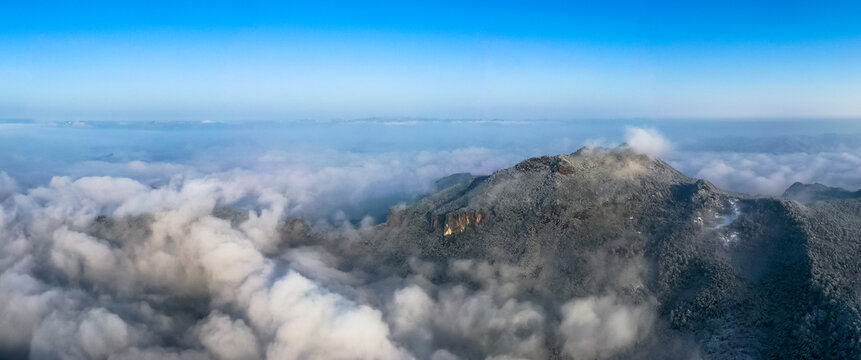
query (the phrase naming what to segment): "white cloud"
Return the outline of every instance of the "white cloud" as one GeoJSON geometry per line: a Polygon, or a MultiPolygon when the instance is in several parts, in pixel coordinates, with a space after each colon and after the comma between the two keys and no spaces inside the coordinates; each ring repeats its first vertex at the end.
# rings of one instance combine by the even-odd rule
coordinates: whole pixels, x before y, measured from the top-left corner
{"type": "Polygon", "coordinates": [[[559,327],[559,331],[564,338],[564,351],[573,358],[596,359],[603,359],[610,358],[629,348],[648,335],[656,316],[652,303],[648,303],[636,305],[623,303],[617,296],[608,295],[599,297],[592,296],[573,300],[565,304],[561,309],[563,317],[562,322],[559,327]]]}
{"type": "Polygon", "coordinates": [[[855,191],[861,186],[861,149],[853,151],[808,153],[769,154],[764,153],[693,152],[675,153],[669,160],[670,164],[693,176],[706,179],[725,189],[753,194],[779,195],[794,182],[799,181],[805,183],[819,182],[831,186],[841,187],[855,191]]]}
{"type": "Polygon", "coordinates": [[[84,194],[84,195],[100,204],[109,205],[122,203],[127,199],[145,192],[149,189],[146,186],[134,180],[127,178],[99,177],[85,177],[77,180],[72,184],[84,194]]]}
{"type": "Polygon", "coordinates": [[[625,132],[625,141],[630,148],[635,151],[649,156],[655,158],[660,156],[666,153],[672,149],[671,143],[660,134],[657,130],[651,129],[632,127],[626,127],[625,132]]]}
{"type": "Polygon", "coordinates": [[[0,202],[2,202],[8,197],[17,191],[18,189],[17,183],[5,172],[0,171],[0,202]]]}
{"type": "Polygon", "coordinates": [[[544,332],[545,316],[542,307],[529,302],[515,300],[514,293],[517,282],[517,274],[514,266],[499,264],[492,265],[484,261],[461,260],[452,262],[448,271],[453,276],[467,277],[483,285],[480,290],[470,290],[459,283],[437,288],[435,297],[431,297],[427,290],[415,284],[397,290],[394,294],[388,315],[395,339],[405,344],[419,356],[425,358],[449,358],[452,349],[473,348],[490,358],[541,358],[546,356],[546,337],[544,332]]]}
{"type": "Polygon", "coordinates": [[[13,270],[6,270],[0,276],[0,325],[0,349],[19,349],[28,347],[34,331],[55,306],[62,298],[62,290],[51,288],[29,275],[17,273],[13,270]]]}
{"type": "Polygon", "coordinates": [[[62,226],[53,233],[53,243],[50,256],[52,265],[63,272],[67,276],[72,279],[91,279],[98,282],[106,282],[116,274],[117,258],[109,245],[102,241],[82,233],[72,231],[66,226],[62,226]]]}
{"type": "Polygon", "coordinates": [[[216,358],[222,360],[247,360],[260,359],[261,356],[258,343],[252,329],[241,319],[232,319],[228,316],[220,312],[215,311],[206,318],[199,326],[196,331],[202,345],[216,358]]]}
{"type": "Polygon", "coordinates": [[[129,346],[129,329],[126,323],[117,315],[100,308],[89,311],[78,327],[78,337],[82,348],[90,358],[104,358],[129,346]]]}
{"type": "Polygon", "coordinates": [[[389,339],[389,327],[383,320],[382,312],[333,292],[295,272],[275,275],[276,260],[267,255],[279,244],[278,227],[288,200],[247,173],[223,178],[188,179],[151,190],[130,179],[88,178],[73,181],[59,176],[47,187],[34,189],[3,206],[0,251],[4,271],[0,277],[0,308],[5,309],[2,328],[15,325],[15,332],[0,331],[0,352],[31,347],[33,356],[51,357],[60,354],[72,358],[102,358],[113,356],[126,358],[199,357],[200,353],[187,349],[178,352],[158,347],[157,336],[180,336],[191,333],[212,356],[227,359],[257,358],[264,355],[274,358],[412,358],[411,354],[389,339]],[[247,196],[266,207],[238,224],[212,216],[216,204],[231,204],[247,196]],[[208,307],[210,316],[198,324],[182,319],[188,315],[165,312],[165,304],[208,307]],[[101,213],[115,214],[116,227],[102,238],[87,232],[101,213]],[[44,271],[68,278],[68,285],[45,285],[33,275],[34,263],[40,264],[44,271]],[[124,312],[111,312],[99,306],[103,301],[124,312]],[[66,293],[75,294],[74,301],[60,302],[66,293]],[[114,187],[108,193],[97,191],[101,186],[114,187]],[[223,309],[238,317],[228,318],[223,309]]]}
{"type": "Polygon", "coordinates": [[[30,357],[35,358],[92,359],[104,359],[119,355],[130,347],[142,343],[143,339],[138,333],[116,314],[102,308],[91,308],[80,312],[70,313],[55,312],[41,323],[32,340],[30,357]]]}
{"type": "Polygon", "coordinates": [[[362,358],[371,359],[408,359],[413,357],[392,343],[388,338],[389,332],[388,326],[382,321],[382,313],[368,306],[354,304],[333,293],[320,288],[311,281],[294,272],[290,272],[274,284],[269,290],[256,293],[250,300],[249,314],[252,321],[262,331],[275,335],[265,351],[268,358],[289,359],[311,358],[344,359],[362,358]]]}

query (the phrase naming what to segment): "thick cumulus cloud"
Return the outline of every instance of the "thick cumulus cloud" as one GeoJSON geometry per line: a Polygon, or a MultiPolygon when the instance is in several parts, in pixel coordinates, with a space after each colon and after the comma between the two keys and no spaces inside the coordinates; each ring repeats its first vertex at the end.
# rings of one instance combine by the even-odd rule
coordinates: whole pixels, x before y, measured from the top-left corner
{"type": "Polygon", "coordinates": [[[57,177],[49,186],[13,195],[3,202],[2,263],[0,306],[4,311],[0,344],[5,355],[28,354],[34,358],[140,358],[168,356],[231,359],[278,358],[411,358],[410,353],[392,341],[381,311],[335,293],[290,269],[290,264],[266,255],[276,249],[278,220],[286,203],[281,198],[234,181],[206,179],[190,180],[164,188],[150,189],[133,180],[122,178],[84,178],[74,181],[57,177]],[[265,208],[234,221],[213,216],[217,206],[228,205],[248,195],[258,199],[265,208]],[[107,185],[104,192],[92,191],[99,185],[107,185]]]}

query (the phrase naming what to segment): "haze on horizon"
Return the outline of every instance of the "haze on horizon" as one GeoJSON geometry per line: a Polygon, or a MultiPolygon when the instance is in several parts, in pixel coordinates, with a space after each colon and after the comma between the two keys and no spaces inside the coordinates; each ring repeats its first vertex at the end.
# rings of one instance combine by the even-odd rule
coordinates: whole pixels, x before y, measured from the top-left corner
{"type": "Polygon", "coordinates": [[[665,2],[658,5],[624,1],[602,2],[444,2],[432,4],[393,2],[356,3],[258,2],[252,5],[235,2],[91,2],[84,3],[46,2],[4,2],[0,11],[0,118],[32,118],[40,120],[279,120],[377,117],[548,119],[657,118],[861,118],[861,22],[856,21],[861,7],[857,2],[808,3],[767,1],[752,4],[665,2]]]}

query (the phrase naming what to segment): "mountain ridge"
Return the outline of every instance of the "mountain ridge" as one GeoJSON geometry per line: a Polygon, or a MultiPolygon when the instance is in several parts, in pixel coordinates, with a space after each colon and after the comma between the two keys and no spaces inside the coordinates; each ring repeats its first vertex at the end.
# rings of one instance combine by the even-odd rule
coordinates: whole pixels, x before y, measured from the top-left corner
{"type": "MultiPolygon", "coordinates": [[[[725,191],[705,180],[688,177],[665,162],[624,148],[582,148],[575,153],[531,158],[487,176],[457,174],[437,183],[440,190],[413,203],[390,208],[385,224],[309,224],[300,219],[281,220],[276,231],[277,240],[264,250],[275,269],[271,279],[280,279],[285,271],[300,274],[319,287],[318,292],[339,296],[338,309],[355,304],[381,317],[386,337],[409,353],[404,358],[432,359],[515,358],[556,359],[684,359],[861,358],[861,259],[861,199],[831,199],[803,202],[777,197],[759,197],[725,191]]],[[[84,232],[120,248],[150,235],[155,218],[143,215],[132,217],[97,217],[84,232]]],[[[216,207],[205,221],[221,224],[223,230],[245,226],[256,215],[226,207],[216,207]]],[[[188,299],[180,297],[161,305],[166,308],[180,305],[192,308],[213,300],[205,295],[188,299]]],[[[188,324],[196,324],[208,312],[202,311],[190,317],[188,324]]]]}
{"type": "MultiPolygon", "coordinates": [[[[858,260],[839,254],[841,248],[859,250],[853,243],[861,231],[851,216],[835,217],[833,207],[861,216],[857,202],[812,204],[777,198],[752,196],[724,191],[706,181],[687,177],[664,162],[626,149],[583,148],[571,154],[530,158],[510,168],[449,187],[400,211],[398,225],[386,227],[390,234],[367,245],[395,268],[411,256],[445,263],[455,259],[474,259],[514,265],[520,275],[523,299],[541,299],[550,309],[562,306],[568,299],[612,293],[628,305],[653,301],[660,329],[651,341],[658,344],[668,339],[693,338],[706,358],[736,358],[807,357],[822,353],[826,357],[861,356],[858,302],[858,260]],[[828,258],[840,259],[836,267],[828,258]]],[[[635,355],[636,351],[619,353],[622,358],[635,355]]],[[[632,348],[644,350],[647,340],[632,348]]],[[[549,348],[565,348],[559,344],[549,344],[549,348]]]]}

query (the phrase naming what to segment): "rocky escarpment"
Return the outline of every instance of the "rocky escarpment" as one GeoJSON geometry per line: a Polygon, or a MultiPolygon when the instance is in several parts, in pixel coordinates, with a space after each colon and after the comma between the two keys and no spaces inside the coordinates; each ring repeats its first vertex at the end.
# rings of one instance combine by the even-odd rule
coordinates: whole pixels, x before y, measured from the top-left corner
{"type": "Polygon", "coordinates": [[[484,215],[480,210],[464,210],[437,215],[433,215],[430,211],[428,215],[429,232],[434,232],[441,230],[444,236],[450,236],[462,233],[467,230],[476,230],[481,222],[484,215]]]}

